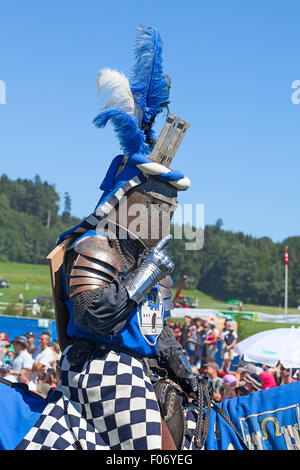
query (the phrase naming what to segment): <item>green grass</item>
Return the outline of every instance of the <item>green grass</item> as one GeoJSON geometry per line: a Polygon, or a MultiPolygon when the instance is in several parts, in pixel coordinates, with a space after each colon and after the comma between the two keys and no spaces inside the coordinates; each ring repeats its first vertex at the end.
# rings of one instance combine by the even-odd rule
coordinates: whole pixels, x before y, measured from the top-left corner
{"type": "MultiPolygon", "coordinates": [[[[275,329],[280,328],[291,328],[291,324],[280,323],[262,322],[258,322],[246,320],[237,319],[238,327],[238,340],[240,341],[250,336],[260,332],[262,331],[275,329]]],[[[299,325],[294,325],[297,326],[299,325]]]]}
{"type": "MultiPolygon", "coordinates": [[[[22,291],[25,301],[36,296],[52,296],[51,288],[50,271],[48,265],[38,265],[19,263],[0,263],[0,277],[6,279],[10,284],[9,288],[0,289],[0,293],[4,294],[0,298],[0,302],[8,302],[17,303],[19,295],[22,291]],[[28,284],[28,289],[25,288],[28,284]]],[[[277,328],[290,327],[290,324],[265,323],[238,319],[239,329],[239,339],[243,338],[263,330],[277,328]]],[[[224,301],[218,300],[196,289],[192,290],[183,289],[182,295],[187,295],[198,299],[198,308],[217,309],[228,309],[228,304],[224,301]]],[[[282,314],[284,309],[274,306],[248,305],[246,304],[243,311],[271,313],[282,314]]],[[[299,314],[299,311],[295,308],[288,308],[288,314],[299,314]]],[[[176,293],[176,287],[172,290],[176,293]]]]}
{"type": "Polygon", "coordinates": [[[37,265],[21,263],[0,263],[0,277],[6,279],[10,284],[10,288],[1,288],[0,291],[3,295],[0,296],[0,302],[11,302],[15,303],[18,302],[18,297],[20,293],[23,293],[24,301],[28,300],[36,296],[52,296],[50,274],[49,266],[45,265],[37,265]]]}
{"type": "MultiPolygon", "coordinates": [[[[219,309],[229,310],[228,309],[230,305],[223,301],[218,300],[200,291],[195,289],[191,290],[183,289],[182,295],[190,296],[198,299],[198,308],[219,309]]],[[[283,307],[275,306],[268,306],[249,304],[243,304],[243,311],[248,312],[256,312],[278,314],[283,314],[284,312],[283,307]]],[[[288,308],[288,314],[300,314],[299,310],[296,308],[288,308]]],[[[173,291],[176,292],[176,288],[173,288],[173,291]]]]}
{"type": "MultiPolygon", "coordinates": [[[[258,322],[234,317],[238,324],[238,329],[239,341],[259,332],[272,329],[283,328],[290,328],[292,324],[265,322],[258,322]]],[[[221,310],[228,310],[229,305],[224,301],[220,301],[197,290],[191,290],[183,289],[182,295],[190,296],[198,299],[198,308],[203,308],[221,310]]],[[[257,312],[277,314],[283,314],[284,312],[282,307],[274,306],[267,306],[248,304],[243,304],[243,312],[257,312]]],[[[288,314],[300,314],[299,310],[295,308],[288,308],[288,314]]],[[[173,321],[180,320],[183,325],[183,319],[178,318],[174,318],[175,310],[173,313],[173,321]]],[[[176,292],[175,287],[172,291],[176,292]]],[[[293,325],[297,327],[300,325],[293,325]]]]}

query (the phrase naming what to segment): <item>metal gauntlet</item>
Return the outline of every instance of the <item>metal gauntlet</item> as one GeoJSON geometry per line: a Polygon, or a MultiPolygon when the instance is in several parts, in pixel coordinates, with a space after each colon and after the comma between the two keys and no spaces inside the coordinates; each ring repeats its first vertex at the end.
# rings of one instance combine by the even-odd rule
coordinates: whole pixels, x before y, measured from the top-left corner
{"type": "Polygon", "coordinates": [[[131,276],[123,281],[123,284],[127,291],[130,299],[135,301],[138,305],[142,301],[145,296],[157,282],[171,272],[174,268],[174,264],[163,248],[171,239],[173,235],[169,235],[157,244],[146,256],[139,267],[133,272],[131,276]]]}
{"type": "Polygon", "coordinates": [[[196,393],[198,388],[198,375],[194,374],[186,355],[183,354],[179,355],[175,354],[168,358],[168,370],[172,379],[179,382],[179,384],[185,392],[190,393],[196,393]]]}

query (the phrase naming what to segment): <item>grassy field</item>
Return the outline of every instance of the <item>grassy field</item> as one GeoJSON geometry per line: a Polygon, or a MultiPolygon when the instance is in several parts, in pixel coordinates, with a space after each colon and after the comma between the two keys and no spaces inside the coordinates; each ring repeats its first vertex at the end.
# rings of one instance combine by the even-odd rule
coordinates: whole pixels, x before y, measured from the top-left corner
{"type": "MultiPolygon", "coordinates": [[[[37,265],[17,263],[0,263],[0,277],[5,279],[10,283],[10,287],[0,289],[0,302],[6,302],[17,303],[19,295],[22,291],[25,301],[36,296],[52,296],[49,265],[37,265]]],[[[238,320],[239,334],[239,338],[241,339],[263,330],[277,328],[290,327],[290,324],[267,323],[244,320],[238,320]]],[[[228,309],[228,304],[224,301],[220,301],[197,290],[183,290],[181,295],[187,295],[198,299],[198,308],[217,309],[228,309]]],[[[244,311],[282,314],[284,311],[277,306],[245,305],[243,307],[244,311]]],[[[288,314],[299,314],[300,312],[295,308],[289,308],[288,314]]],[[[176,292],[175,287],[172,291],[176,292]]]]}
{"type": "Polygon", "coordinates": [[[0,263],[0,278],[3,278],[10,283],[10,288],[0,288],[0,302],[11,302],[15,303],[18,302],[19,293],[22,293],[24,297],[24,301],[28,300],[36,296],[51,296],[51,284],[49,266],[45,265],[37,265],[17,263],[0,263]]]}

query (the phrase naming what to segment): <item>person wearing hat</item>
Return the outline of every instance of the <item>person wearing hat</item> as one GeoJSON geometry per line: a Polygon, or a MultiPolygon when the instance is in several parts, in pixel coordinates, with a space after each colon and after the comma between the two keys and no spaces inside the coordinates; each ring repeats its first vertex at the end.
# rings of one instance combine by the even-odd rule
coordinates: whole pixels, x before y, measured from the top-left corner
{"type": "Polygon", "coordinates": [[[13,343],[15,355],[12,362],[12,369],[11,374],[17,374],[24,368],[29,368],[29,370],[32,366],[33,362],[31,355],[28,353],[27,348],[27,341],[25,337],[23,336],[18,336],[14,338],[13,343]]]}
{"type": "Polygon", "coordinates": [[[221,350],[221,356],[223,360],[222,364],[221,369],[225,368],[225,372],[229,372],[230,370],[231,363],[234,358],[235,354],[234,348],[236,344],[237,340],[237,335],[230,321],[226,320],[224,328],[221,334],[222,347],[221,350]]]}
{"type": "Polygon", "coordinates": [[[253,374],[249,374],[245,375],[244,379],[245,383],[245,387],[246,387],[249,393],[249,394],[256,391],[260,391],[263,390],[263,382],[262,378],[258,375],[254,373],[253,374]]]}
{"type": "Polygon", "coordinates": [[[235,373],[237,379],[236,388],[241,387],[239,386],[244,386],[245,382],[244,383],[244,378],[246,374],[256,374],[256,367],[251,363],[244,360],[240,360],[237,366],[235,373]]]}
{"type": "Polygon", "coordinates": [[[6,380],[10,382],[16,382],[18,381],[16,375],[11,373],[11,366],[7,364],[0,364],[0,378],[4,378],[6,380]]]}
{"type": "Polygon", "coordinates": [[[231,398],[236,396],[235,389],[237,380],[234,374],[227,374],[223,377],[222,382],[223,380],[223,399],[231,398]]]}
{"type": "Polygon", "coordinates": [[[219,367],[217,363],[213,362],[209,362],[204,365],[204,375],[208,376],[212,380],[213,386],[213,388],[215,392],[219,392],[222,386],[223,382],[223,381],[219,376],[219,367]]]}
{"type": "Polygon", "coordinates": [[[24,335],[27,339],[27,348],[29,353],[32,357],[35,354],[38,349],[39,348],[35,346],[36,336],[34,332],[31,331],[24,334],[26,335],[24,335]]]}

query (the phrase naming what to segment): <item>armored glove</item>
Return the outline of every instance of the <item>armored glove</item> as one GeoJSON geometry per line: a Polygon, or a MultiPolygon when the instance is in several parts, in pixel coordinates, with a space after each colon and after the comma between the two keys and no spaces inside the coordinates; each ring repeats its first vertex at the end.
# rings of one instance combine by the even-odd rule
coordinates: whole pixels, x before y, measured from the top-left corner
{"type": "Polygon", "coordinates": [[[191,367],[186,355],[182,354],[180,355],[174,354],[168,358],[168,370],[172,379],[178,382],[181,387],[187,394],[192,396],[196,394],[198,390],[199,383],[203,385],[207,389],[211,399],[213,395],[213,387],[211,379],[202,375],[194,373],[191,367]]]}
{"type": "Polygon", "coordinates": [[[172,239],[172,235],[168,235],[149,251],[140,265],[132,274],[132,275],[123,281],[123,285],[127,291],[130,299],[135,301],[138,305],[142,301],[145,296],[157,282],[171,272],[174,268],[174,264],[163,248],[165,247],[168,242],[172,239]]]}

